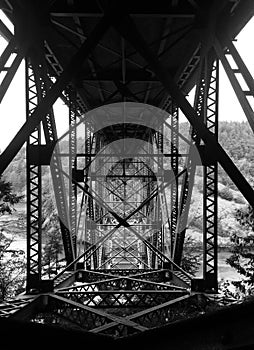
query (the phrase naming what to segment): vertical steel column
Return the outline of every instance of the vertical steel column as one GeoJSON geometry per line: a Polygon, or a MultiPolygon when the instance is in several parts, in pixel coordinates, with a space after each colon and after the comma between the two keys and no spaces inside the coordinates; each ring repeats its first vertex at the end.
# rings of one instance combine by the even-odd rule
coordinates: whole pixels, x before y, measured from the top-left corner
{"type": "MultiPolygon", "coordinates": [[[[158,232],[158,237],[157,248],[162,252],[164,252],[164,228],[162,224],[163,220],[162,213],[160,206],[159,196],[158,195],[156,199],[157,201],[157,207],[158,209],[157,218],[160,228],[158,232]]],[[[158,136],[158,156],[157,161],[161,170],[160,172],[162,173],[164,179],[164,165],[163,163],[164,161],[162,156],[164,151],[164,139],[163,135],[164,131],[164,124],[162,124],[159,131],[158,136]]],[[[163,193],[164,199],[165,197],[165,193],[163,193]]],[[[149,177],[148,180],[149,182],[149,177]]]]}
{"type": "MultiPolygon", "coordinates": [[[[50,161],[50,167],[54,191],[62,236],[65,254],[67,265],[68,265],[73,261],[74,257],[73,246],[69,229],[70,223],[69,225],[68,205],[66,197],[64,180],[62,172],[62,165],[58,155],[58,150],[56,125],[55,122],[53,108],[50,108],[42,122],[43,126],[46,144],[52,147],[55,151],[52,153],[50,161]]],[[[43,56],[44,50],[44,43],[37,47],[41,49],[33,59],[33,66],[36,79],[37,88],[39,91],[38,97],[40,102],[41,103],[49,91],[50,85],[50,80],[48,79],[46,63],[43,56]]]]}
{"type": "MultiPolygon", "coordinates": [[[[162,231],[158,228],[160,220],[162,222],[161,212],[160,207],[162,204],[162,196],[161,191],[158,195],[149,202],[149,207],[151,207],[153,202],[154,219],[151,223],[156,225],[155,230],[152,235],[151,239],[151,243],[154,247],[159,249],[162,241],[161,237],[162,231]]],[[[157,132],[155,135],[150,132],[150,138],[151,142],[149,144],[149,154],[156,155],[156,152],[158,156],[156,161],[158,170],[157,186],[159,186],[162,180],[163,170],[163,166],[162,164],[163,160],[160,156],[160,154],[163,154],[163,137],[161,132],[157,132]]],[[[157,260],[157,256],[154,251],[151,251],[151,267],[156,269],[157,260]]],[[[150,172],[148,171],[147,175],[149,176],[150,172]]],[[[149,178],[147,178],[147,182],[149,182],[149,178]]],[[[155,161],[155,159],[152,160],[155,161]]]]}
{"type": "MultiPolygon", "coordinates": [[[[27,284],[26,289],[28,293],[32,289],[38,289],[41,278],[41,233],[42,227],[41,223],[42,218],[41,183],[41,165],[35,165],[31,158],[31,149],[33,146],[37,146],[41,144],[41,128],[39,124],[30,135],[27,140],[26,159],[27,187],[27,284]]],[[[38,104],[39,99],[34,72],[30,60],[26,58],[26,65],[25,69],[26,73],[26,111],[27,119],[29,119],[38,104]]]]}
{"type": "Polygon", "coordinates": [[[76,110],[76,93],[70,86],[69,88],[68,94],[69,98],[69,176],[70,174],[69,183],[69,207],[70,227],[70,231],[72,239],[73,249],[74,253],[74,257],[76,257],[77,251],[77,191],[77,186],[72,180],[73,174],[75,173],[77,166],[76,162],[77,143],[76,120],[77,115],[76,110]]]}
{"type": "MultiPolygon", "coordinates": [[[[89,156],[85,156],[85,172],[86,186],[89,190],[89,186],[90,187],[92,191],[92,181],[91,176],[89,180],[89,177],[91,174],[91,168],[90,166],[91,158],[90,156],[92,152],[92,141],[91,126],[87,124],[85,124],[85,154],[89,156]]],[[[84,248],[85,250],[89,248],[92,244],[92,225],[94,218],[93,201],[94,200],[90,197],[87,198],[88,203],[87,208],[87,214],[86,216],[89,220],[86,221],[86,228],[85,243],[84,241],[85,246],[84,248]]],[[[91,255],[90,258],[86,260],[86,267],[87,269],[91,269],[92,263],[91,255]]]]}
{"type": "MultiPolygon", "coordinates": [[[[93,246],[96,246],[97,238],[97,224],[99,220],[100,216],[100,209],[98,203],[96,203],[93,199],[92,203],[93,215],[94,225],[93,223],[93,228],[91,231],[91,242],[93,246]]],[[[95,140],[95,154],[96,154],[100,151],[101,147],[101,137],[96,135],[95,140]]],[[[98,264],[98,257],[99,253],[96,249],[93,254],[93,268],[97,270],[98,264]]],[[[94,189],[97,194],[101,197],[101,187],[99,181],[95,180],[95,183],[94,189]]],[[[95,175],[95,179],[96,179],[96,173],[95,175]]],[[[100,157],[99,160],[100,162],[100,157]]]]}
{"type": "MultiPolygon", "coordinates": [[[[145,213],[148,218],[149,215],[149,224],[153,225],[156,219],[152,214],[156,214],[156,200],[154,197],[153,199],[149,201],[147,206],[146,207],[146,213],[145,213]]],[[[147,254],[147,261],[148,265],[152,268],[154,268],[155,254],[151,249],[150,250],[146,244],[145,247],[147,254]]],[[[157,182],[156,180],[156,185],[154,181],[150,181],[149,184],[147,193],[147,197],[150,197],[151,193],[155,190],[155,185],[156,187],[157,186],[157,182]]],[[[148,145],[149,152],[150,154],[154,154],[154,145],[153,140],[151,137],[151,141],[148,145]]],[[[150,238],[149,243],[153,245],[153,233],[150,238]]],[[[148,171],[149,176],[152,173],[148,171]]]]}
{"type": "Polygon", "coordinates": [[[174,173],[175,179],[171,186],[171,206],[170,231],[171,257],[173,257],[173,251],[174,243],[176,235],[177,224],[178,212],[178,177],[176,176],[178,173],[178,160],[179,138],[178,134],[179,130],[179,119],[178,108],[173,102],[171,105],[171,155],[171,168],[174,173]]]}
{"type": "MultiPolygon", "coordinates": [[[[179,208],[178,213],[176,234],[174,244],[174,248],[173,257],[176,264],[180,265],[182,256],[184,242],[189,211],[192,191],[193,187],[196,168],[196,159],[193,159],[193,151],[200,143],[200,138],[193,127],[190,127],[190,131],[191,143],[188,152],[188,156],[185,163],[185,167],[186,171],[184,174],[181,188],[179,208]]],[[[195,95],[194,108],[199,118],[201,118],[203,114],[205,94],[205,60],[203,57],[200,63],[199,76],[199,80],[197,84],[195,95]]]]}
{"type": "MultiPolygon", "coordinates": [[[[204,247],[203,276],[206,290],[217,291],[218,289],[218,284],[217,280],[218,276],[217,261],[217,209],[218,211],[217,198],[218,165],[215,160],[213,161],[210,160],[208,165],[204,165],[204,180],[203,203],[203,221],[204,247]]],[[[209,72],[209,63],[206,70],[209,86],[208,85],[206,109],[204,121],[210,132],[214,134],[217,141],[218,137],[218,96],[219,66],[217,58],[212,65],[212,73],[209,72]]]]}

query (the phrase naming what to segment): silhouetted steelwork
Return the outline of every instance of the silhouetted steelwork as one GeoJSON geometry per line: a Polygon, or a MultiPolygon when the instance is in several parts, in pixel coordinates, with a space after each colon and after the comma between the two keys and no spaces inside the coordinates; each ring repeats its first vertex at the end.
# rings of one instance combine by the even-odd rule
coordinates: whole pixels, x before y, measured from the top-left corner
{"type": "MultiPolygon", "coordinates": [[[[218,279],[217,242],[218,238],[217,227],[217,217],[218,205],[217,201],[218,191],[218,164],[213,158],[211,150],[208,149],[204,163],[204,184],[203,189],[204,193],[203,198],[203,204],[204,210],[203,217],[204,251],[203,272],[203,276],[205,283],[205,288],[208,290],[213,290],[217,292],[218,288],[218,279]]],[[[218,100],[219,64],[217,59],[214,60],[211,69],[209,65],[209,58],[213,60],[213,53],[211,54],[206,63],[206,74],[208,74],[209,78],[206,77],[207,84],[206,93],[206,99],[205,122],[207,127],[215,136],[218,140],[218,100]]]]}
{"type": "Polygon", "coordinates": [[[6,74],[0,85],[1,102],[24,56],[26,60],[26,86],[27,120],[0,156],[0,174],[5,170],[22,146],[27,141],[27,294],[36,293],[33,297],[11,302],[0,309],[0,316],[79,329],[117,337],[135,334],[186,317],[185,311],[195,307],[196,313],[203,313],[212,301],[201,292],[216,293],[218,288],[217,247],[217,169],[219,163],[250,204],[254,205],[254,190],[218,142],[218,66],[221,61],[253,131],[254,129],[253,109],[247,98],[253,96],[254,86],[252,77],[235,47],[232,40],[254,13],[253,1],[212,1],[210,5],[201,0],[148,3],[144,1],[123,3],[82,1],[3,1],[3,9],[15,26],[14,36],[1,20],[0,33],[9,42],[1,55],[0,70],[6,74]],[[42,254],[42,197],[41,166],[50,166],[66,263],[52,280],[46,280],[41,264],[42,254]],[[203,279],[197,280],[181,268],[186,229],[196,168],[200,166],[204,168],[203,215],[203,279]],[[68,151],[61,151],[61,140],[57,136],[53,106],[59,96],[69,109],[68,151]],[[190,126],[189,137],[181,134],[179,123],[179,108],[185,114],[190,126]],[[186,96],[196,85],[195,100],[193,106],[187,101],[186,96]],[[248,90],[242,90],[238,77],[245,79],[248,90]],[[153,109],[154,116],[146,114],[149,109],[159,106],[160,110],[153,109]],[[129,112],[119,121],[122,109],[129,112]],[[11,55],[15,57],[10,66],[6,65],[11,55]],[[181,142],[185,144],[186,152],[180,152],[181,142]],[[79,125],[83,125],[81,143],[79,125]],[[229,63],[233,58],[236,68],[229,63]],[[68,158],[68,167],[62,160],[68,158]],[[112,112],[110,106],[119,108],[112,112]]]}
{"type": "MultiPolygon", "coordinates": [[[[27,143],[27,156],[26,154],[27,162],[27,169],[26,173],[27,183],[27,291],[29,291],[31,286],[38,287],[39,282],[41,279],[41,262],[42,254],[41,256],[42,233],[42,188],[41,165],[36,159],[32,159],[32,150],[36,147],[40,147],[41,143],[41,126],[39,125],[34,130],[29,137],[27,143]]],[[[26,63],[26,94],[27,102],[26,106],[27,120],[31,117],[40,100],[40,86],[38,86],[31,62],[27,58],[26,63]]]]}

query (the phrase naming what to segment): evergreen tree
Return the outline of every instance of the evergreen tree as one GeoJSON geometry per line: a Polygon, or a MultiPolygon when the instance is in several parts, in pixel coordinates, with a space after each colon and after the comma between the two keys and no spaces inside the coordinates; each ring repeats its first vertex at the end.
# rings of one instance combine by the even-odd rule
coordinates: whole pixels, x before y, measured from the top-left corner
{"type": "Polygon", "coordinates": [[[243,277],[242,281],[232,282],[237,289],[236,293],[238,297],[245,297],[254,293],[254,211],[250,206],[246,206],[236,211],[236,218],[240,225],[241,229],[231,237],[233,244],[232,255],[227,259],[227,263],[232,267],[236,269],[238,273],[242,275],[243,277]]]}
{"type": "Polygon", "coordinates": [[[20,201],[23,197],[24,196],[19,196],[13,193],[12,189],[12,185],[10,183],[3,180],[1,176],[0,178],[0,215],[3,214],[11,214],[14,209],[14,205],[20,201]]]}
{"type": "Polygon", "coordinates": [[[191,237],[187,236],[185,240],[184,248],[183,253],[181,264],[181,267],[187,272],[194,275],[198,270],[200,266],[200,254],[196,253],[195,252],[195,247],[197,246],[197,242],[191,237]]]}
{"type": "Polygon", "coordinates": [[[45,245],[43,249],[43,265],[48,276],[50,279],[52,274],[56,274],[59,267],[58,264],[59,260],[59,256],[62,252],[63,250],[63,246],[60,232],[58,220],[57,215],[54,215],[51,219],[50,221],[44,229],[45,234],[46,238],[45,245]]]}

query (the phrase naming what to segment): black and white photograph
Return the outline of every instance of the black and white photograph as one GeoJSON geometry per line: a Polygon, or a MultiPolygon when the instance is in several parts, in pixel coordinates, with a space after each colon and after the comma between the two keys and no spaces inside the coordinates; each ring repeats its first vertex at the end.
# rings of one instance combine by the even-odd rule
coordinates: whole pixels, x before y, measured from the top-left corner
{"type": "Polygon", "coordinates": [[[0,282],[0,350],[72,350],[76,349],[135,350],[254,350],[254,51],[254,0],[71,0],[0,0],[0,282]]]}

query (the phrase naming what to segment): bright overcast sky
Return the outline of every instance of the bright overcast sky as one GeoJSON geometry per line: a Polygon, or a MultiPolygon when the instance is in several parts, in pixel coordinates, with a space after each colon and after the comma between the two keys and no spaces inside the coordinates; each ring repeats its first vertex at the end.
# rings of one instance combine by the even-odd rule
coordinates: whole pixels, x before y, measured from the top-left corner
{"type": "MultiPolygon", "coordinates": [[[[0,106],[1,119],[0,138],[0,150],[3,151],[25,121],[25,97],[24,74],[24,64],[23,62],[14,78],[0,106]]],[[[238,121],[245,121],[246,117],[243,113],[238,101],[235,96],[234,92],[222,68],[220,70],[219,120],[238,121]]],[[[252,42],[253,42],[254,26],[254,18],[245,26],[245,27],[238,36],[235,45],[245,62],[252,75],[254,76],[254,52],[252,42]]],[[[61,101],[57,101],[54,108],[55,112],[59,136],[66,130],[68,119],[66,116],[66,109],[61,101]],[[62,119],[66,122],[61,123],[62,119]]],[[[0,36],[0,53],[5,47],[6,43],[0,36]]]]}

